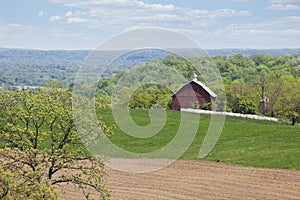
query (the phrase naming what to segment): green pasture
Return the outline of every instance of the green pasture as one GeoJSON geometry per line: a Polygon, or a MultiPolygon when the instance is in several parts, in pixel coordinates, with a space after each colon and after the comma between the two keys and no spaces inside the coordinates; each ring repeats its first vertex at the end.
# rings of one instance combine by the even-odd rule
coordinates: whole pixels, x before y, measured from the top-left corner
{"type": "MultiPolygon", "coordinates": [[[[260,121],[226,116],[225,123],[221,136],[213,149],[204,160],[248,166],[293,169],[300,169],[300,126],[291,126],[274,122],[260,121]]],[[[181,121],[181,113],[177,111],[167,110],[167,120],[165,125],[159,133],[152,137],[144,139],[130,136],[124,133],[120,128],[116,127],[114,131],[115,135],[110,140],[116,145],[128,151],[132,152],[143,153],[157,150],[165,146],[173,139],[177,132],[181,121]]],[[[201,114],[197,133],[191,145],[180,158],[186,160],[201,160],[199,157],[199,151],[210,122],[210,115],[205,115],[201,114]]],[[[141,126],[146,126],[151,122],[147,110],[136,109],[130,111],[131,116],[135,123],[141,126]]],[[[115,122],[110,109],[99,109],[97,112],[99,118],[103,119],[106,124],[110,126],[115,124],[115,122]]],[[[197,114],[190,113],[190,119],[197,120],[197,114]]]]}

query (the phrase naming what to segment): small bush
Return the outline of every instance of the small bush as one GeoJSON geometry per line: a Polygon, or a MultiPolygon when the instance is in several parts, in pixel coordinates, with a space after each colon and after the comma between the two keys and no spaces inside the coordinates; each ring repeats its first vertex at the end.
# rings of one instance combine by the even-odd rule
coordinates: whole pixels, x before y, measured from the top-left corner
{"type": "Polygon", "coordinates": [[[212,103],[210,102],[208,103],[206,103],[202,105],[202,109],[205,110],[212,110],[212,103]]]}

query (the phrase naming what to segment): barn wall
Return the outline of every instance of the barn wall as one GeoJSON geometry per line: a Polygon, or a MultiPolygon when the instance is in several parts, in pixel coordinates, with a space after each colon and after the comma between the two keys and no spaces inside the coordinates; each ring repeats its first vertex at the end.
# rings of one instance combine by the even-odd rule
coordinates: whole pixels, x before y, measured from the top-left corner
{"type": "Polygon", "coordinates": [[[184,86],[177,94],[172,97],[172,109],[175,110],[179,110],[182,108],[194,108],[197,104],[201,106],[204,104],[211,102],[211,98],[209,94],[200,86],[197,84],[193,82],[191,82],[191,83],[184,86]]]}

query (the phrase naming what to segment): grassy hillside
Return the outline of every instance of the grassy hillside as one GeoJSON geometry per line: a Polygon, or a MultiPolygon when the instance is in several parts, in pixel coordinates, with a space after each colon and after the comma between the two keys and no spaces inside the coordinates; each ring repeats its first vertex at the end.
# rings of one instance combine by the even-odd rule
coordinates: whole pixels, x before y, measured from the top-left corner
{"type": "MultiPolygon", "coordinates": [[[[204,160],[229,163],[248,166],[253,166],[277,168],[300,169],[300,127],[284,125],[279,123],[237,118],[233,117],[226,117],[225,125],[221,136],[216,146],[204,160]]],[[[159,149],[167,144],[173,138],[177,131],[180,121],[180,112],[176,111],[167,111],[168,118],[166,124],[159,134],[147,139],[135,138],[127,135],[118,128],[115,129],[115,134],[112,139],[113,143],[131,152],[147,152],[159,149]]],[[[199,150],[209,125],[210,115],[201,115],[200,124],[196,137],[190,147],[180,159],[199,160],[199,150]]],[[[147,125],[150,121],[147,110],[131,110],[132,117],[135,122],[140,125],[147,125]]],[[[102,109],[98,111],[98,116],[102,118],[109,126],[115,123],[110,109],[102,109]]]]}

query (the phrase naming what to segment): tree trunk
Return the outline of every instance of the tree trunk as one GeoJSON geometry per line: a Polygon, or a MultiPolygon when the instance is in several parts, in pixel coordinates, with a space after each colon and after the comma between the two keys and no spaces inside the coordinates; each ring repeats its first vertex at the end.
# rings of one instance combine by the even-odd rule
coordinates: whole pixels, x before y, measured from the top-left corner
{"type": "Polygon", "coordinates": [[[296,118],[292,118],[292,125],[294,126],[296,123],[296,118]]]}

